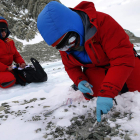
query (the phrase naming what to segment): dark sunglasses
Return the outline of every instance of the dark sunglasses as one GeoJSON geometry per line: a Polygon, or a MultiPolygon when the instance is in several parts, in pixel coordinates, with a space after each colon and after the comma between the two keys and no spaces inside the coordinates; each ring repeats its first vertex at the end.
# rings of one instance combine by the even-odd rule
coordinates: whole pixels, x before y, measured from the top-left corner
{"type": "Polygon", "coordinates": [[[0,32],[3,32],[7,33],[8,32],[7,28],[0,28],[0,32]]]}
{"type": "Polygon", "coordinates": [[[66,35],[59,44],[56,45],[56,49],[66,51],[66,50],[70,50],[72,45],[73,44],[70,44],[74,42],[70,40],[73,38],[75,38],[74,46],[76,46],[78,42],[79,37],[78,33],[74,32],[68,32],[66,35]]]}

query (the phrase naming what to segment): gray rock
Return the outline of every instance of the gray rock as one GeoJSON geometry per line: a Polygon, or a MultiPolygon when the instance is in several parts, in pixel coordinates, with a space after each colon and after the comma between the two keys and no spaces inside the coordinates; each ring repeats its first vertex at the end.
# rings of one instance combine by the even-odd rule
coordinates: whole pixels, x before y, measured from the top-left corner
{"type": "Polygon", "coordinates": [[[104,140],[111,140],[111,138],[105,137],[104,140]]]}
{"type": "MultiPolygon", "coordinates": [[[[25,39],[28,41],[34,38],[35,34],[38,32],[36,24],[37,18],[39,14],[42,10],[51,0],[21,0],[23,1],[16,0],[12,0],[4,1],[6,0],[1,0],[0,3],[0,15],[7,19],[7,20],[9,24],[9,28],[11,32],[11,35],[16,36],[20,39],[25,39]]],[[[58,0],[54,0],[59,2],[61,2],[58,0]]]]}
{"type": "Polygon", "coordinates": [[[1,106],[0,107],[0,111],[2,111],[6,109],[5,107],[1,106]]]}
{"type": "Polygon", "coordinates": [[[0,118],[3,118],[4,116],[5,115],[0,115],[0,118]]]}
{"type": "Polygon", "coordinates": [[[4,109],[5,114],[10,114],[10,111],[6,109],[5,111],[4,109]]]}
{"type": "Polygon", "coordinates": [[[126,140],[131,140],[131,139],[127,133],[124,138],[126,140]]]}

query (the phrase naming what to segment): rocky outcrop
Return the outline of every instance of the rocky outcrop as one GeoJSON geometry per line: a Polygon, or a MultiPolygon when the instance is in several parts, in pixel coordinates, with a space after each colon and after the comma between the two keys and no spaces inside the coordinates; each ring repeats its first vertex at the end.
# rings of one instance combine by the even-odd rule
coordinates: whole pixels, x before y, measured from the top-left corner
{"type": "MultiPolygon", "coordinates": [[[[38,16],[41,11],[46,5],[47,4],[53,0],[7,0],[0,0],[0,16],[2,16],[7,19],[7,20],[9,24],[9,28],[11,32],[11,35],[15,36],[20,39],[25,39],[28,41],[31,39],[33,39],[35,35],[38,31],[37,29],[36,22],[38,16]]],[[[57,1],[59,2],[59,0],[54,0],[57,1]]]]}
{"type": "Polygon", "coordinates": [[[20,53],[26,62],[26,63],[30,63],[31,62],[30,59],[31,57],[35,58],[40,62],[46,62],[55,61],[61,58],[60,54],[59,54],[58,50],[57,50],[51,46],[47,45],[45,41],[41,41],[40,43],[30,45],[26,45],[23,49],[22,53],[21,51],[20,53]]]}
{"type": "Polygon", "coordinates": [[[127,34],[129,35],[129,39],[131,43],[140,43],[140,37],[136,37],[133,33],[128,30],[124,29],[127,34]]]}

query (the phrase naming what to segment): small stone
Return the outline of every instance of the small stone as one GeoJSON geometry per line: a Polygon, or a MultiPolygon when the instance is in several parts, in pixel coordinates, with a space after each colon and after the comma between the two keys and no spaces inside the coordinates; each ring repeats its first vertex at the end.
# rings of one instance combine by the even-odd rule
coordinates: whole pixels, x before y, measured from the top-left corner
{"type": "Polygon", "coordinates": [[[5,115],[5,118],[8,118],[8,115],[5,115]]]}
{"type": "Polygon", "coordinates": [[[11,111],[5,110],[4,109],[5,114],[9,114],[10,112],[11,111]]]}
{"type": "Polygon", "coordinates": [[[115,118],[120,116],[121,113],[119,112],[115,112],[112,117],[116,117],[115,118]]]}
{"type": "Polygon", "coordinates": [[[79,118],[84,120],[85,118],[85,116],[83,115],[79,117],[79,118]]]}
{"type": "Polygon", "coordinates": [[[110,121],[116,122],[116,119],[114,118],[110,118],[110,121]]]}
{"type": "Polygon", "coordinates": [[[41,132],[41,128],[37,128],[39,129],[35,130],[36,133],[41,132]]]}
{"type": "Polygon", "coordinates": [[[64,112],[68,112],[68,109],[64,109],[64,112]]]}
{"type": "Polygon", "coordinates": [[[87,105],[83,105],[83,108],[87,108],[87,105]]]}
{"type": "Polygon", "coordinates": [[[74,117],[69,121],[73,122],[71,121],[76,121],[78,118],[79,117],[74,117]]]}
{"type": "Polygon", "coordinates": [[[104,137],[99,135],[100,134],[94,133],[93,132],[93,137],[95,137],[99,140],[104,140],[104,137]]]}
{"type": "Polygon", "coordinates": [[[31,98],[29,102],[34,102],[38,99],[37,98],[33,98],[32,100],[31,98]]]}
{"type": "Polygon", "coordinates": [[[124,138],[126,140],[131,140],[131,139],[127,133],[124,138]]]}
{"type": "Polygon", "coordinates": [[[1,106],[4,106],[8,104],[9,103],[2,103],[1,106]]]}
{"type": "Polygon", "coordinates": [[[19,103],[19,101],[11,101],[14,103],[19,103]]]}
{"type": "Polygon", "coordinates": [[[46,139],[48,135],[46,133],[43,137],[46,139]]]}
{"type": "Polygon", "coordinates": [[[43,108],[47,108],[51,106],[49,106],[43,106],[43,108]]]}
{"type": "Polygon", "coordinates": [[[93,138],[93,133],[92,133],[88,135],[88,137],[89,139],[93,138]]]}
{"type": "Polygon", "coordinates": [[[25,109],[29,108],[29,106],[26,106],[25,109]]]}
{"type": "Polygon", "coordinates": [[[40,98],[40,100],[45,100],[47,98],[40,98]]]}
{"type": "Polygon", "coordinates": [[[78,120],[76,120],[75,123],[76,125],[81,126],[81,122],[78,120]]]}
{"type": "Polygon", "coordinates": [[[3,118],[4,115],[0,115],[0,118],[3,118]]]}
{"type": "Polygon", "coordinates": [[[1,106],[0,107],[0,111],[2,111],[6,109],[5,107],[1,106]]]}
{"type": "Polygon", "coordinates": [[[112,133],[110,133],[110,136],[114,136],[120,133],[118,132],[120,131],[116,131],[112,133]]]}
{"type": "Polygon", "coordinates": [[[105,137],[104,140],[111,140],[111,138],[107,137],[105,137]]]}

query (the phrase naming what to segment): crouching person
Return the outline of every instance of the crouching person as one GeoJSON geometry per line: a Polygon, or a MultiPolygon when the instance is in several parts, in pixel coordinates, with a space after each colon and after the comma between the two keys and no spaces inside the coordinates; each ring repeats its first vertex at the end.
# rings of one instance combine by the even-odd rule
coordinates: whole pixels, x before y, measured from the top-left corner
{"type": "Polygon", "coordinates": [[[51,45],[60,52],[65,69],[69,76],[84,95],[88,100],[89,93],[94,92],[93,97],[97,97],[97,121],[100,122],[101,120],[101,114],[107,114],[113,106],[113,98],[122,90],[124,85],[126,85],[129,91],[133,91],[137,90],[140,91],[140,60],[135,53],[133,49],[133,44],[130,43],[129,37],[125,32],[123,28],[110,16],[104,13],[97,11],[96,10],[92,2],[83,1],[74,8],[70,9],[63,5],[57,2],[53,1],[46,5],[46,6],[39,15],[37,22],[37,26],[42,36],[48,45],[51,45]]]}
{"type": "Polygon", "coordinates": [[[8,38],[9,34],[10,34],[10,32],[8,28],[8,24],[6,20],[4,19],[6,18],[0,17],[0,87],[2,88],[6,88],[10,87],[14,85],[16,81],[16,78],[14,77],[12,65],[13,61],[18,64],[19,64],[20,67],[23,68],[26,66],[25,62],[19,53],[16,48],[13,40],[8,38]]]}

